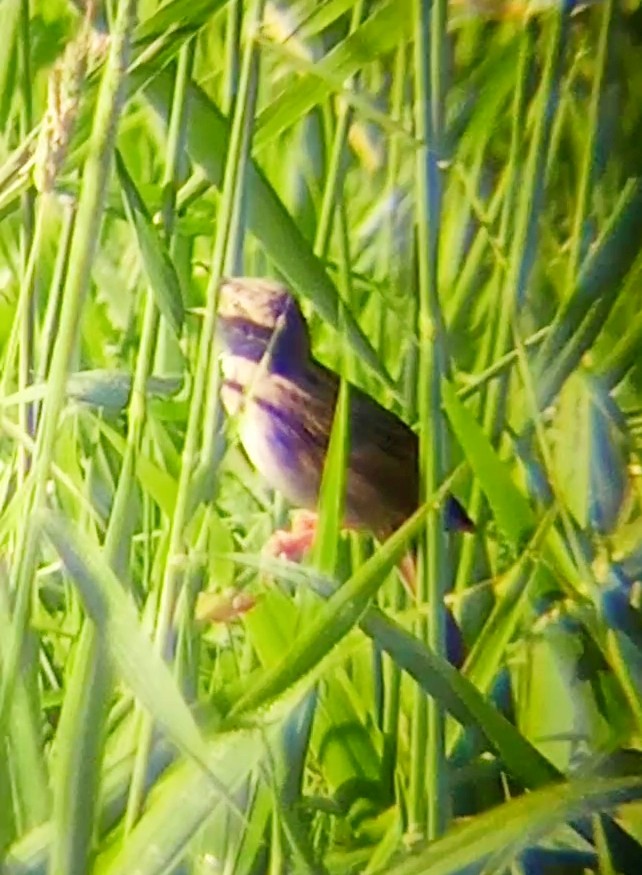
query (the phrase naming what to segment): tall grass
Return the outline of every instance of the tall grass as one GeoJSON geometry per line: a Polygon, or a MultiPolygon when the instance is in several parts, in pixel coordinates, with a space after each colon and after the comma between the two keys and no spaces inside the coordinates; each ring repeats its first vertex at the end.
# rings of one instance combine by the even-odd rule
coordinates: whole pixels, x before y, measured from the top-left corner
{"type": "Polygon", "coordinates": [[[0,873],[272,873],[639,872],[642,862],[640,539],[640,315],[642,16],[638,3],[607,0],[584,7],[407,0],[292,2],[176,0],[85,5],[57,0],[5,0],[0,58],[0,428],[0,799],[0,873]],[[322,483],[320,537],[301,567],[261,556],[262,546],[290,511],[253,470],[219,408],[216,318],[219,282],[224,273],[278,276],[290,285],[309,321],[315,354],[344,378],[322,483]],[[385,544],[341,531],[351,382],[415,426],[420,438],[421,507],[385,544]],[[478,526],[474,536],[446,533],[443,500],[450,489],[470,508],[478,526]],[[461,624],[468,654],[461,672],[446,659],[446,602],[461,624]],[[404,596],[396,566],[413,542],[418,545],[418,597],[404,596]],[[253,608],[229,619],[239,601],[253,608]]]}

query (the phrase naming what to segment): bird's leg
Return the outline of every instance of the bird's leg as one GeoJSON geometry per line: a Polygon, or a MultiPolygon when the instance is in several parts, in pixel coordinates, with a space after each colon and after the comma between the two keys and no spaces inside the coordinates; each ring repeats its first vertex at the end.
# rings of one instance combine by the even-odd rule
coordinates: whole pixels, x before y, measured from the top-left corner
{"type": "MultiPolygon", "coordinates": [[[[305,510],[297,510],[292,513],[292,522],[290,531],[278,530],[271,536],[263,549],[264,554],[274,558],[285,559],[298,563],[313,544],[318,520],[318,514],[305,510]]],[[[204,592],[199,595],[196,608],[196,621],[207,623],[228,623],[240,618],[255,606],[256,598],[250,594],[230,589],[221,592],[204,592]]]]}
{"type": "MultiPolygon", "coordinates": [[[[290,530],[277,530],[268,540],[263,550],[264,554],[271,557],[285,559],[298,563],[313,545],[318,523],[318,516],[316,512],[303,509],[299,509],[292,512],[292,521],[290,530]]],[[[399,563],[398,567],[404,584],[412,597],[416,597],[416,563],[414,555],[408,551],[399,563]]]]}
{"type": "Polygon", "coordinates": [[[278,530],[272,534],[263,549],[264,554],[271,557],[285,559],[298,563],[313,545],[318,521],[318,514],[308,510],[300,509],[293,512],[290,530],[278,530]]]}
{"type": "MultiPolygon", "coordinates": [[[[318,514],[312,511],[300,509],[292,512],[292,522],[290,530],[277,530],[268,540],[263,551],[268,556],[299,562],[314,543],[318,521],[318,514]]],[[[460,630],[450,610],[447,610],[446,623],[447,649],[449,660],[457,667],[462,666],[465,656],[465,648],[460,630]]],[[[413,601],[416,597],[416,586],[417,570],[415,553],[410,551],[403,556],[398,565],[400,576],[413,601]]]]}

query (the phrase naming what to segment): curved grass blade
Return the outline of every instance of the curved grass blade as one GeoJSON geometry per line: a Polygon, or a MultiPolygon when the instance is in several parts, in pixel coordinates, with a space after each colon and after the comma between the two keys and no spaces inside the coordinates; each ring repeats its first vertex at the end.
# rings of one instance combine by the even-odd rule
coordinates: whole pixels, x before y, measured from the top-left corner
{"type": "Polygon", "coordinates": [[[582,529],[588,527],[602,534],[610,532],[616,524],[625,495],[627,484],[626,470],[627,450],[622,427],[622,417],[605,387],[589,374],[581,371],[572,374],[563,387],[559,396],[553,426],[553,459],[557,484],[567,506],[582,529]]]}
{"type": "MultiPolygon", "coordinates": [[[[267,254],[298,295],[310,301],[326,321],[337,330],[341,328],[339,314],[340,298],[320,259],[314,255],[310,243],[306,240],[274,190],[256,164],[250,161],[247,174],[248,220],[249,228],[265,249],[267,254]]],[[[202,168],[210,182],[218,187],[222,184],[223,163],[227,150],[230,125],[218,108],[196,84],[188,87],[189,101],[189,120],[187,124],[186,147],[195,164],[202,168]]],[[[344,306],[345,335],[354,352],[388,387],[393,385],[371,344],[348,309],[344,306]]],[[[145,95],[156,112],[163,118],[167,118],[172,94],[172,80],[165,74],[160,74],[145,85],[145,95]]],[[[141,73],[139,80],[141,86],[146,82],[141,73]]]]}
{"type": "MultiPolygon", "coordinates": [[[[155,875],[175,871],[174,867],[189,851],[199,829],[209,822],[224,831],[227,827],[226,811],[230,808],[221,806],[221,799],[204,773],[192,762],[182,762],[173,767],[159,780],[141,817],[115,857],[109,852],[98,858],[95,875],[155,875]]],[[[280,726],[273,726],[266,731],[244,729],[220,733],[207,744],[206,762],[228,794],[233,794],[234,809],[244,805],[244,789],[247,778],[262,760],[266,747],[279,731],[280,726]]]]}
{"type": "Polygon", "coordinates": [[[432,652],[413,636],[377,609],[371,607],[361,620],[361,627],[365,633],[374,638],[379,646],[387,652],[399,666],[409,673],[429,695],[434,696],[457,719],[464,724],[477,726],[501,757],[507,769],[527,787],[538,787],[548,784],[558,776],[557,771],[505,717],[499,713],[465,677],[446,660],[432,652]]]}
{"type": "Polygon", "coordinates": [[[153,294],[160,313],[164,316],[175,335],[179,335],[183,324],[184,316],[184,308],[179,280],[169,253],[163,242],[157,229],[153,224],[143,201],[127,169],[121,154],[118,150],[115,157],[116,168],[122,192],[125,213],[136,234],[140,256],[153,294]]]}
{"type": "MultiPolygon", "coordinates": [[[[601,330],[630,270],[639,256],[642,233],[642,180],[634,180],[627,185],[618,204],[601,236],[583,263],[573,293],[560,309],[536,358],[538,400],[541,407],[545,407],[557,393],[565,380],[576,367],[601,330]]],[[[525,425],[520,419],[518,431],[525,425]]]]}
{"type": "Polygon", "coordinates": [[[157,11],[139,24],[134,32],[134,47],[139,50],[143,45],[153,43],[159,40],[167,40],[176,52],[176,34],[178,30],[184,40],[204,26],[215,12],[225,4],[226,0],[169,0],[169,2],[163,3],[157,11]]]}
{"type": "Polygon", "coordinates": [[[260,149],[289,126],[298,121],[334,90],[334,83],[338,77],[347,79],[367,63],[378,59],[381,55],[392,51],[410,35],[412,24],[412,4],[407,0],[388,0],[378,5],[368,19],[331,50],[325,58],[315,64],[314,74],[304,75],[259,115],[255,139],[255,148],[260,149]],[[323,81],[326,70],[329,75],[328,81],[323,81]]]}
{"type": "Polygon", "coordinates": [[[455,435],[467,458],[488,500],[500,530],[514,548],[520,548],[533,530],[535,523],[534,515],[526,499],[515,485],[504,463],[500,460],[487,437],[474,417],[457,397],[457,393],[448,381],[443,381],[442,392],[444,406],[455,435]]]}
{"type": "Polygon", "coordinates": [[[480,867],[491,855],[502,855],[502,869],[511,861],[506,859],[506,848],[512,846],[515,852],[552,832],[556,827],[582,817],[637,800],[642,797],[642,779],[638,776],[627,778],[588,780],[558,784],[511,801],[475,817],[468,823],[454,829],[411,859],[387,869],[388,875],[453,875],[468,867],[480,867]]]}
{"type": "MultiPolygon", "coordinates": [[[[444,406],[455,435],[493,510],[499,528],[515,550],[521,550],[533,533],[536,520],[527,500],[515,484],[483,430],[469,410],[462,404],[451,384],[446,382],[443,391],[444,406]]],[[[561,581],[573,587],[581,587],[581,576],[576,567],[565,541],[554,527],[550,527],[542,546],[546,559],[554,565],[561,581]]]]}
{"type": "MultiPolygon", "coordinates": [[[[561,776],[555,768],[514,726],[487,701],[476,687],[446,660],[434,653],[418,639],[377,608],[368,606],[359,616],[359,625],[362,631],[376,642],[377,646],[389,654],[395,663],[412,677],[427,695],[437,698],[445,709],[462,725],[477,726],[502,758],[508,770],[525,786],[531,788],[542,786],[561,776]]],[[[262,560],[261,566],[266,572],[296,584],[311,586],[330,602],[342,594],[347,584],[338,589],[336,583],[307,569],[280,562],[262,560]]],[[[254,567],[257,563],[248,556],[235,554],[236,561],[254,567]]],[[[281,690],[283,692],[296,683],[302,675],[295,672],[281,690]]],[[[370,559],[361,568],[365,568],[374,560],[370,559]]],[[[284,660],[277,668],[283,670],[284,660]]],[[[333,633],[333,629],[328,631],[328,638],[333,633]]]]}
{"type": "Polygon", "coordinates": [[[173,742],[204,770],[218,793],[224,792],[219,782],[206,766],[208,751],[200,731],[169,668],[142,629],[133,602],[125,592],[117,577],[102,559],[101,553],[86,536],[53,512],[41,512],[40,523],[42,529],[54,547],[77,586],[88,614],[95,623],[110,662],[144,707],[152,714],[154,719],[168,734],[173,742]]]}
{"type": "Polygon", "coordinates": [[[368,561],[364,563],[346,583],[333,595],[314,619],[297,638],[277,665],[261,674],[235,705],[230,713],[230,719],[238,718],[267,705],[304,678],[357,623],[367,604],[367,600],[374,595],[387,575],[403,556],[408,542],[419,532],[429,510],[428,505],[424,505],[397,530],[368,561]]]}
{"type": "MultiPolygon", "coordinates": [[[[103,369],[80,371],[70,375],[67,382],[66,391],[69,398],[92,407],[102,408],[116,412],[124,409],[128,402],[132,386],[132,375],[128,373],[103,369]]],[[[7,407],[44,399],[47,392],[47,382],[30,385],[25,389],[0,399],[0,407],[7,407]]],[[[182,381],[181,377],[169,377],[151,376],[147,382],[147,389],[150,395],[168,397],[176,394],[181,389],[182,381]]]]}

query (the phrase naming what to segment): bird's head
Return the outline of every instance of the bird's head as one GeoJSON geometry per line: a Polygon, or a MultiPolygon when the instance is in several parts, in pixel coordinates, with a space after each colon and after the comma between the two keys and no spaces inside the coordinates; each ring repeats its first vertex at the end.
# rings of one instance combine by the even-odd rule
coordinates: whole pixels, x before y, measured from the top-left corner
{"type": "Polygon", "coordinates": [[[218,309],[218,329],[226,354],[258,363],[268,353],[270,357],[270,370],[286,374],[306,359],[310,351],[307,326],[297,303],[286,287],[276,281],[259,278],[236,277],[223,279],[220,286],[218,309]]]}

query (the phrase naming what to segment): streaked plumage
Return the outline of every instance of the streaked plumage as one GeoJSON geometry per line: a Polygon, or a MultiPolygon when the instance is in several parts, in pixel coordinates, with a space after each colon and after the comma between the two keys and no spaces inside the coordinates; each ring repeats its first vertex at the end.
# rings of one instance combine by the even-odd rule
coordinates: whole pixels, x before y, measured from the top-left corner
{"type": "MultiPolygon", "coordinates": [[[[294,506],[315,510],[339,387],[338,376],[312,358],[307,326],[297,302],[283,285],[267,279],[233,278],[222,281],[219,302],[219,325],[225,348],[222,359],[224,381],[222,399],[229,414],[244,409],[240,421],[240,439],[251,462],[272,487],[280,491],[294,506]]],[[[400,419],[358,388],[350,387],[350,448],[347,468],[345,524],[370,531],[380,538],[385,538],[411,515],[418,506],[418,439],[414,432],[400,419]]],[[[473,525],[457,501],[450,498],[453,527],[469,531],[473,525]]]]}

